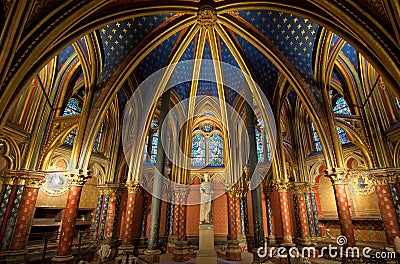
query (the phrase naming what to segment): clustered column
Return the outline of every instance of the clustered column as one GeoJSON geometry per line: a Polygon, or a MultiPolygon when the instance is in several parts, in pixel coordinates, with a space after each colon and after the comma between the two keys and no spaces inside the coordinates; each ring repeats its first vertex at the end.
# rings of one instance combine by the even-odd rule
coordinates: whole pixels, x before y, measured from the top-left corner
{"type": "Polygon", "coordinates": [[[61,228],[58,245],[57,251],[57,255],[52,259],[53,262],[62,263],[71,263],[75,258],[71,255],[72,251],[72,247],[73,237],[75,229],[75,225],[80,199],[81,193],[83,186],[90,177],[88,171],[77,170],[75,171],[71,171],[68,180],[69,184],[69,188],[67,202],[66,207],[63,213],[62,220],[61,228]]]}
{"type": "Polygon", "coordinates": [[[355,247],[355,238],[354,229],[351,217],[346,189],[347,187],[347,170],[337,168],[332,170],[325,172],[327,177],[331,179],[333,185],[337,208],[339,221],[340,226],[342,235],[347,238],[347,244],[344,246],[351,247],[355,247]]]}
{"type": "Polygon", "coordinates": [[[292,191],[294,196],[295,211],[296,219],[296,225],[299,230],[301,237],[300,243],[303,244],[310,244],[310,235],[308,211],[307,209],[306,200],[305,196],[308,195],[306,192],[307,187],[303,184],[299,183],[301,184],[297,184],[292,187],[292,191]]]}
{"type": "Polygon", "coordinates": [[[228,225],[229,235],[228,248],[226,252],[226,255],[228,260],[237,261],[241,260],[241,251],[239,245],[237,233],[238,233],[237,228],[237,220],[236,218],[237,214],[236,210],[239,202],[239,196],[237,193],[237,188],[233,187],[227,191],[228,213],[228,225]]]}
{"type": "Polygon", "coordinates": [[[175,243],[175,247],[173,253],[173,260],[179,262],[187,261],[189,259],[188,252],[188,243],[186,240],[186,212],[187,208],[186,201],[189,189],[186,187],[181,187],[175,191],[175,195],[174,218],[174,232],[177,236],[177,240],[175,243]]]}
{"type": "Polygon", "coordinates": [[[290,216],[289,209],[288,193],[287,191],[289,186],[289,182],[287,181],[277,181],[275,184],[275,188],[276,188],[278,192],[280,205],[282,222],[283,228],[283,243],[286,244],[292,244],[293,233],[292,229],[290,216]]]}
{"type": "Polygon", "coordinates": [[[136,201],[137,195],[140,190],[140,185],[136,182],[127,182],[126,185],[128,196],[127,194],[127,199],[125,213],[124,226],[122,226],[123,230],[122,235],[122,244],[119,248],[119,255],[129,254],[133,254],[133,245],[132,247],[133,237],[132,233],[134,213],[136,205],[136,201]]]}
{"type": "Polygon", "coordinates": [[[44,174],[40,172],[20,170],[22,171],[5,170],[3,174],[3,190],[0,210],[1,236],[1,251],[6,251],[9,253],[3,255],[2,259],[7,261],[7,263],[20,262],[24,260],[27,251],[25,251],[29,233],[34,215],[35,206],[39,189],[44,180],[44,174]]]}
{"type": "Polygon", "coordinates": [[[387,241],[389,245],[394,245],[394,238],[400,235],[399,226],[397,219],[395,210],[392,202],[390,188],[389,186],[390,178],[386,176],[375,176],[374,179],[376,187],[376,191],[378,198],[378,202],[380,209],[384,226],[387,241]]]}
{"type": "Polygon", "coordinates": [[[105,239],[110,240],[114,239],[116,235],[116,226],[117,216],[118,200],[120,193],[120,186],[117,184],[109,184],[111,185],[107,185],[106,192],[106,193],[109,197],[108,207],[106,219],[105,224],[105,239]]]}

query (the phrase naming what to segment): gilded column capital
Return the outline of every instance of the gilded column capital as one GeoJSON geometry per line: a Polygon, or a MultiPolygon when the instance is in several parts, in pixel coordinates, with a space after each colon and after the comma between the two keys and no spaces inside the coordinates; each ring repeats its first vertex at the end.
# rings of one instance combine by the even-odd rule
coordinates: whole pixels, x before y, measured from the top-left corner
{"type": "Polygon", "coordinates": [[[291,190],[294,195],[296,195],[308,193],[309,188],[308,187],[306,183],[296,183],[292,185],[291,190]]]}
{"type": "Polygon", "coordinates": [[[128,194],[138,194],[140,192],[141,188],[139,184],[140,183],[134,182],[127,182],[125,186],[126,186],[128,194]]]}
{"type": "Polygon", "coordinates": [[[91,178],[91,176],[88,170],[74,170],[70,171],[70,174],[68,178],[68,184],[71,186],[83,186],[87,181],[87,180],[91,178]]]}
{"type": "Polygon", "coordinates": [[[381,175],[382,176],[378,176],[376,175],[372,177],[373,181],[376,187],[377,186],[388,185],[388,184],[392,182],[391,181],[392,179],[390,177],[381,175]]]}
{"type": "Polygon", "coordinates": [[[325,170],[325,176],[331,179],[331,181],[333,185],[342,184],[347,184],[348,180],[348,170],[344,168],[333,168],[331,169],[325,170]]]}
{"type": "Polygon", "coordinates": [[[101,190],[103,194],[110,196],[117,196],[121,194],[121,186],[118,184],[107,184],[100,187],[103,187],[98,189],[101,190]]]}
{"type": "Polygon", "coordinates": [[[211,28],[212,28],[216,25],[217,19],[217,13],[215,9],[212,7],[207,5],[202,7],[198,10],[197,19],[197,21],[200,26],[206,29],[211,28]]]}
{"type": "Polygon", "coordinates": [[[183,185],[181,186],[176,186],[174,187],[174,191],[175,199],[177,199],[186,198],[188,195],[190,188],[189,186],[183,185]]]}
{"type": "Polygon", "coordinates": [[[276,180],[278,181],[274,182],[274,186],[278,192],[287,192],[287,191],[291,184],[290,184],[288,180],[280,181],[282,180],[276,180]]]}
{"type": "Polygon", "coordinates": [[[27,170],[21,169],[23,170],[4,170],[2,176],[3,180],[3,184],[10,185],[17,185],[29,187],[34,188],[40,188],[40,187],[45,181],[45,172],[39,171],[35,171],[27,170]]]}

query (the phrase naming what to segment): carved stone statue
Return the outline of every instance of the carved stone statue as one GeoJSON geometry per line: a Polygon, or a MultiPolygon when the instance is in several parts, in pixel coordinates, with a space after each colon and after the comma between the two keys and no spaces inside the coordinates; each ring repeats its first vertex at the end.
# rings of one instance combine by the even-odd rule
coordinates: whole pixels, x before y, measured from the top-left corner
{"type": "Polygon", "coordinates": [[[212,204],[214,192],[214,188],[213,183],[209,181],[209,175],[207,172],[204,176],[204,181],[201,183],[200,188],[201,199],[200,212],[200,223],[202,224],[207,223],[211,223],[213,218],[212,213],[212,204]]]}

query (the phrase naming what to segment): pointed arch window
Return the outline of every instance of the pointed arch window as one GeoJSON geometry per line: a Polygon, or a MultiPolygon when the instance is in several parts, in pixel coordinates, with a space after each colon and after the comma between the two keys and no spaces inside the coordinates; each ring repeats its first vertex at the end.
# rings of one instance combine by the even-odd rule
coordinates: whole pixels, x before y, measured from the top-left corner
{"type": "Polygon", "coordinates": [[[159,132],[158,129],[159,124],[157,119],[153,119],[150,126],[150,132],[148,136],[146,138],[146,142],[144,154],[144,162],[149,163],[155,164],[156,160],[158,145],[159,132]]]}
{"type": "Polygon", "coordinates": [[[192,166],[205,166],[206,162],[206,148],[205,139],[203,135],[199,132],[197,133],[196,133],[192,140],[192,166]]]}
{"type": "Polygon", "coordinates": [[[210,166],[223,166],[223,142],[222,138],[218,133],[214,133],[210,138],[209,155],[209,162],[210,166]]]}
{"type": "Polygon", "coordinates": [[[342,114],[351,115],[351,112],[349,107],[347,103],[343,97],[339,97],[341,98],[337,99],[333,108],[333,112],[338,114],[342,114]]]}
{"type": "Polygon", "coordinates": [[[315,151],[322,151],[322,146],[320,140],[320,139],[312,122],[310,120],[312,134],[314,143],[315,151]]]}
{"type": "Polygon", "coordinates": [[[257,153],[258,161],[260,162],[264,162],[264,150],[263,137],[262,132],[258,129],[256,127],[255,131],[256,139],[257,149],[257,153]]]}
{"type": "Polygon", "coordinates": [[[63,116],[67,116],[71,115],[80,114],[82,110],[82,104],[79,99],[74,98],[70,98],[66,105],[65,110],[64,108],[63,116]]]}
{"type": "Polygon", "coordinates": [[[69,146],[73,146],[75,138],[77,134],[77,130],[76,128],[72,130],[67,136],[64,141],[64,144],[69,146]]]}
{"type": "Polygon", "coordinates": [[[350,143],[350,139],[345,131],[339,127],[337,127],[337,131],[339,138],[340,142],[342,145],[345,144],[350,143]]]}

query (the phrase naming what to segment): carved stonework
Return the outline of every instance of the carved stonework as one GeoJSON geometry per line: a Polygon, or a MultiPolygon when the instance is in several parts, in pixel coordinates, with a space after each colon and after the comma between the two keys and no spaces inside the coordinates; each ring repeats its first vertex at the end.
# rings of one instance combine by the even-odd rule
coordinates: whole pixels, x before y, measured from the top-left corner
{"type": "Polygon", "coordinates": [[[198,23],[204,28],[213,28],[215,25],[217,21],[217,14],[215,9],[210,6],[203,6],[198,12],[198,23]]]}
{"type": "Polygon", "coordinates": [[[276,181],[274,184],[274,186],[278,192],[287,192],[291,184],[286,180],[282,181],[276,181]]]}
{"type": "Polygon", "coordinates": [[[331,179],[333,185],[340,184],[347,184],[348,180],[348,172],[346,169],[342,168],[333,168],[333,169],[325,171],[325,176],[331,179]]]}
{"type": "Polygon", "coordinates": [[[68,180],[68,184],[71,186],[83,186],[87,181],[87,180],[91,178],[88,171],[76,170],[78,171],[71,171],[68,180]]]}
{"type": "Polygon", "coordinates": [[[128,194],[138,194],[141,189],[140,185],[138,183],[134,182],[128,182],[130,183],[126,183],[126,187],[128,192],[128,194]]]}
{"type": "Polygon", "coordinates": [[[305,183],[296,183],[292,185],[291,189],[293,194],[296,195],[307,193],[309,192],[309,186],[305,183]]]}

